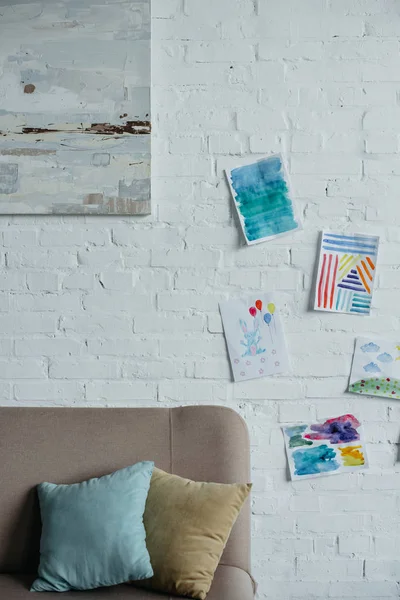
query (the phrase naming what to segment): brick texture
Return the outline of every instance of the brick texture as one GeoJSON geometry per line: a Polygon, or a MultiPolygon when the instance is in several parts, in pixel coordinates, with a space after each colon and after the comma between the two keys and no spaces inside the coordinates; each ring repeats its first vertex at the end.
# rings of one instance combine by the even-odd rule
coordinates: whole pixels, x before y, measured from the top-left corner
{"type": "MultiPolygon", "coordinates": [[[[394,1],[362,0],[287,0],[273,4],[265,0],[153,0],[153,109],[155,128],[153,143],[153,215],[139,219],[112,217],[0,217],[0,404],[43,405],[171,406],[194,403],[221,404],[237,409],[249,424],[253,458],[253,570],[260,584],[259,598],[268,600],[333,599],[393,600],[399,597],[400,566],[395,554],[400,544],[398,443],[400,410],[395,401],[366,399],[345,394],[356,333],[392,334],[400,328],[400,276],[399,142],[400,36],[398,7],[394,1]],[[272,151],[285,151],[297,202],[304,219],[304,232],[253,248],[243,248],[222,170],[242,156],[267,154],[272,151]],[[248,289],[279,292],[287,308],[283,316],[294,374],[232,385],[217,301],[248,289]],[[372,316],[366,319],[307,311],[319,231],[324,228],[380,234],[382,246],[372,316]],[[368,473],[289,483],[280,426],[284,422],[327,417],[343,411],[355,411],[365,420],[372,466],[368,473]]],[[[14,172],[7,171],[3,186],[12,189],[14,172]]],[[[98,158],[100,173],[105,157],[98,158]]]]}

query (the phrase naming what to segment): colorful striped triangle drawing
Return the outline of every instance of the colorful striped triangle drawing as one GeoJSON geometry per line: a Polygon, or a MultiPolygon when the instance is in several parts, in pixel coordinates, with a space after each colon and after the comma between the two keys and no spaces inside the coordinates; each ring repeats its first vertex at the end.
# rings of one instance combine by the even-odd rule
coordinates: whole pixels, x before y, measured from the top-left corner
{"type": "Polygon", "coordinates": [[[359,314],[369,314],[371,306],[373,285],[374,281],[379,242],[379,238],[375,236],[330,234],[323,232],[318,269],[316,297],[314,309],[359,314]]]}

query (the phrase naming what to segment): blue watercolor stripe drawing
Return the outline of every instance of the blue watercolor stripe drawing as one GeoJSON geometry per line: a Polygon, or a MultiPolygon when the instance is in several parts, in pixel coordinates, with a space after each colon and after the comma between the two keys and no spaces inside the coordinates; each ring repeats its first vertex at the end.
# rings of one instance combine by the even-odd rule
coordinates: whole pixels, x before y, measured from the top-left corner
{"type": "Polygon", "coordinates": [[[350,312],[354,313],[363,314],[369,314],[370,312],[372,297],[370,294],[365,294],[361,295],[361,294],[356,293],[353,294],[352,303],[351,307],[350,312]]]}
{"type": "Polygon", "coordinates": [[[379,238],[374,236],[348,236],[337,234],[333,234],[325,233],[323,237],[322,244],[323,249],[330,251],[345,252],[354,253],[372,256],[376,255],[378,248],[379,238]]]}
{"type": "Polygon", "coordinates": [[[282,160],[279,155],[274,155],[255,163],[236,168],[228,173],[228,178],[232,189],[235,203],[246,239],[249,244],[290,232],[300,228],[299,223],[295,215],[294,207],[290,196],[289,189],[282,160]]]}

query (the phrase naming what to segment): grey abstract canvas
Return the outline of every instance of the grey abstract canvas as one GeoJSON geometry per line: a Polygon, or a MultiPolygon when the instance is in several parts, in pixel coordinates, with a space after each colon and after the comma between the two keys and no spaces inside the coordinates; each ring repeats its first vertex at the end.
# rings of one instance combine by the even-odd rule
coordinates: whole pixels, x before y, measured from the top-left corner
{"type": "Polygon", "coordinates": [[[151,0],[37,0],[0,0],[0,214],[150,214],[151,121],[150,114],[151,29],[150,14],[151,0]]]}

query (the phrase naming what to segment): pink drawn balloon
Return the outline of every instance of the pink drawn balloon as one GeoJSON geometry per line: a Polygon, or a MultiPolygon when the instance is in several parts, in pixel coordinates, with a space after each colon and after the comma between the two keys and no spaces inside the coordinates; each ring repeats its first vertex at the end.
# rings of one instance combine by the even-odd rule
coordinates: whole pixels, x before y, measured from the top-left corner
{"type": "Polygon", "coordinates": [[[255,317],[257,313],[257,309],[254,307],[250,307],[249,310],[250,315],[253,317],[255,317]]]}

